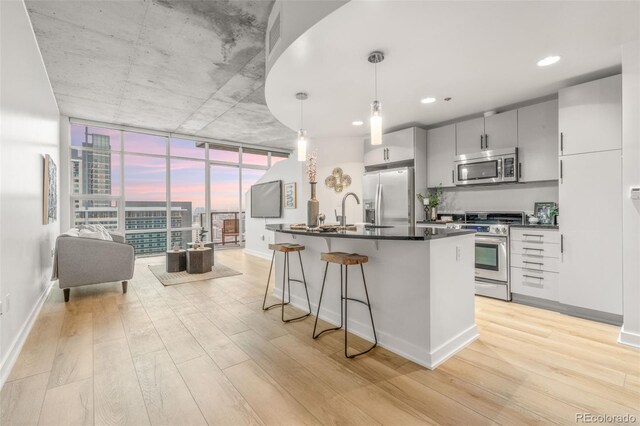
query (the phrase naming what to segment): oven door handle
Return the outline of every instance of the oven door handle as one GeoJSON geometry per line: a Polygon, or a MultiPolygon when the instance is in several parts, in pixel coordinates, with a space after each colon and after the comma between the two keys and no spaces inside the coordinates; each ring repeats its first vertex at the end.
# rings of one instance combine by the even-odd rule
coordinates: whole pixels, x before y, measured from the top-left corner
{"type": "Polygon", "coordinates": [[[476,242],[485,243],[504,244],[506,244],[506,238],[503,239],[479,237],[476,237],[476,242]]]}

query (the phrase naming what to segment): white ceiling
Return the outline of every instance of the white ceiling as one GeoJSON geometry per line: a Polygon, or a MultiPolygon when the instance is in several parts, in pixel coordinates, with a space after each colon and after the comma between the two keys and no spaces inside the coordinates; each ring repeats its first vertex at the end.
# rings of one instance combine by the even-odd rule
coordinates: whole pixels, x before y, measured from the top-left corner
{"type": "Polygon", "coordinates": [[[429,125],[556,93],[559,88],[620,70],[622,43],[638,37],[640,22],[640,2],[510,1],[441,2],[437,1],[351,1],[322,20],[296,40],[279,58],[268,74],[265,89],[267,104],[275,117],[293,130],[299,127],[300,110],[294,94],[300,91],[308,91],[309,97],[304,106],[304,126],[311,137],[366,136],[370,104],[373,99],[373,65],[366,62],[369,51],[382,50],[387,58],[378,66],[379,98],[383,106],[383,126],[386,131],[412,124],[429,125]],[[559,63],[545,68],[536,67],[537,60],[552,54],[563,56],[559,63]],[[437,102],[425,105],[418,101],[427,96],[437,97],[437,102]],[[357,119],[365,121],[365,126],[355,127],[350,123],[357,119]],[[446,97],[453,97],[449,103],[442,100],[446,97]]]}
{"type": "Polygon", "coordinates": [[[200,0],[50,1],[25,0],[58,104],[63,114],[79,118],[241,142],[286,147],[291,145],[295,134],[276,120],[266,107],[264,96],[264,43],[266,23],[273,1],[247,0],[220,1],[200,0]]]}

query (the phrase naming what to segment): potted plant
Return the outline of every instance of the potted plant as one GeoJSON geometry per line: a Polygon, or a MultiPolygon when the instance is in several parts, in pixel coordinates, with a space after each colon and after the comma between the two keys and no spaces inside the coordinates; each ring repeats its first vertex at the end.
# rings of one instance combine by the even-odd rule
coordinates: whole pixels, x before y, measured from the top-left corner
{"type": "Polygon", "coordinates": [[[442,184],[441,184],[432,191],[427,191],[426,196],[420,193],[416,194],[417,198],[425,205],[426,220],[437,221],[437,207],[441,204],[442,200],[443,192],[442,184]]]}

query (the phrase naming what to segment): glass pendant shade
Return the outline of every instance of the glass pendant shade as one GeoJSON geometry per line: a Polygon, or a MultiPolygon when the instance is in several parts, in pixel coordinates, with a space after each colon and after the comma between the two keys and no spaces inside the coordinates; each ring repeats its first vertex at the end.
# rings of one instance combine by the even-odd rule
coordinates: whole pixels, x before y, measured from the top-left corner
{"type": "Polygon", "coordinates": [[[381,106],[380,102],[374,101],[372,105],[372,111],[370,120],[371,134],[371,145],[382,145],[382,127],[381,106]]]}
{"type": "Polygon", "coordinates": [[[297,145],[298,157],[298,161],[306,161],[307,151],[307,144],[306,131],[301,129],[298,132],[297,145]]]}

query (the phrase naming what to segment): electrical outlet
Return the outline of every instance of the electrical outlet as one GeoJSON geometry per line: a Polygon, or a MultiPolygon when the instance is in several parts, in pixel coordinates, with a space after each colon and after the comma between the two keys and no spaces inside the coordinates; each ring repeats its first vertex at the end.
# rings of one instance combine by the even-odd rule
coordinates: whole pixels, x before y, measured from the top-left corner
{"type": "Polygon", "coordinates": [[[5,313],[9,312],[10,308],[10,294],[6,294],[5,299],[4,307],[3,309],[3,313],[5,313]]]}
{"type": "Polygon", "coordinates": [[[461,251],[462,251],[460,246],[456,246],[456,261],[460,261],[461,259],[461,251]]]}
{"type": "Polygon", "coordinates": [[[265,236],[264,235],[260,235],[261,242],[262,241],[266,240],[265,239],[265,236]]]}

